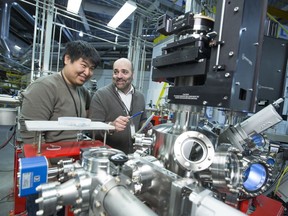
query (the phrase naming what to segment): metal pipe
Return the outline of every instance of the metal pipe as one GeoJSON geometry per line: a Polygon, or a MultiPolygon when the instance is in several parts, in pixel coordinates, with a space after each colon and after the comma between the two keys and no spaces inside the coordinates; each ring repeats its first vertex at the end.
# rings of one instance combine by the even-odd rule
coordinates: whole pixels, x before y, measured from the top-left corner
{"type": "Polygon", "coordinates": [[[10,53],[11,51],[8,43],[9,35],[9,29],[11,13],[11,9],[12,7],[24,17],[26,18],[26,20],[32,24],[34,21],[33,17],[29,14],[16,2],[7,1],[2,3],[2,9],[1,7],[2,12],[1,21],[1,26],[0,37],[3,48],[6,50],[6,57],[10,58],[10,53]]]}
{"type": "Polygon", "coordinates": [[[55,178],[58,174],[59,176],[59,168],[57,167],[52,167],[48,169],[48,179],[50,179],[55,178]]]}
{"type": "Polygon", "coordinates": [[[54,8],[54,0],[48,0],[49,3],[46,9],[46,19],[45,36],[45,40],[43,44],[44,46],[43,66],[43,71],[44,71],[43,75],[48,75],[49,67],[50,58],[51,46],[51,40],[52,32],[54,8]]]}
{"type": "MultiPolygon", "coordinates": [[[[219,32],[219,36],[218,41],[221,41],[222,39],[223,25],[225,13],[226,0],[223,0],[222,4],[221,15],[220,27],[219,32]]],[[[219,63],[220,54],[221,44],[218,44],[217,51],[216,61],[215,65],[217,66],[219,63]]]]}
{"type": "Polygon", "coordinates": [[[133,215],[150,216],[154,216],[158,215],[149,208],[149,207],[144,204],[124,187],[122,186],[118,186],[113,188],[109,191],[105,197],[103,204],[105,209],[109,215],[114,216],[112,215],[122,216],[133,215]]]}
{"type": "Polygon", "coordinates": [[[56,71],[59,71],[59,61],[60,57],[61,45],[61,41],[62,35],[63,25],[61,25],[60,28],[59,36],[58,51],[57,63],[57,67],[56,71]]]}
{"type": "Polygon", "coordinates": [[[31,67],[31,71],[30,82],[32,82],[34,78],[34,72],[35,68],[34,64],[35,60],[35,51],[36,47],[37,33],[37,26],[39,13],[38,9],[39,11],[39,0],[36,0],[35,18],[34,27],[34,35],[33,39],[32,54],[31,67]]]}
{"type": "Polygon", "coordinates": [[[144,87],[143,89],[144,77],[145,79],[144,74],[145,69],[146,55],[145,46],[145,42],[144,42],[142,54],[141,59],[140,69],[139,84],[138,89],[141,91],[143,91],[144,87]]]}
{"type": "Polygon", "coordinates": [[[1,28],[0,37],[3,48],[7,51],[6,52],[7,57],[10,57],[10,52],[11,52],[8,44],[7,41],[9,34],[9,25],[10,21],[11,7],[11,3],[10,6],[7,2],[2,4],[2,9],[1,24],[1,28]]]}
{"type": "MultiPolygon", "coordinates": [[[[52,36],[51,51],[50,59],[51,59],[50,63],[50,67],[49,65],[51,71],[53,71],[53,67],[52,69],[53,64],[51,63],[53,63],[53,59],[54,45],[55,37],[56,25],[53,25],[52,36]]],[[[54,16],[54,20],[58,19],[57,18],[57,7],[55,10],[54,16]]],[[[58,57],[57,60],[59,59],[58,57]]]]}
{"type": "Polygon", "coordinates": [[[37,154],[40,155],[41,155],[41,149],[42,137],[42,133],[40,130],[38,133],[38,139],[37,150],[37,154]]]}

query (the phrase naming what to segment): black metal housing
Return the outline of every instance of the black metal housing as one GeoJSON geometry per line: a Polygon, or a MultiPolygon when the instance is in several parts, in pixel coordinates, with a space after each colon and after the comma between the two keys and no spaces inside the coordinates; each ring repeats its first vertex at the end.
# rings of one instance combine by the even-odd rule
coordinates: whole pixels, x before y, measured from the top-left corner
{"type": "Polygon", "coordinates": [[[178,104],[201,105],[226,108],[234,111],[247,112],[254,112],[262,108],[259,105],[266,99],[268,104],[283,96],[283,86],[285,74],[286,62],[286,44],[281,50],[281,54],[275,55],[266,49],[266,41],[271,40],[264,37],[264,26],[267,8],[267,1],[259,0],[222,0],[217,3],[217,12],[213,30],[217,33],[216,38],[209,38],[209,35],[202,35],[195,39],[190,39],[190,43],[181,42],[178,35],[177,41],[173,42],[163,49],[162,55],[153,59],[153,68],[152,79],[155,81],[162,81],[171,82],[175,85],[169,88],[168,97],[171,103],[178,104]],[[269,73],[264,71],[267,67],[262,67],[267,57],[272,60],[275,58],[274,67],[279,67],[278,73],[275,77],[275,83],[269,82],[269,95],[263,86],[268,86],[263,80],[268,79],[269,73]],[[263,42],[265,46],[264,52],[262,52],[263,42]],[[191,80],[188,85],[184,80],[191,80]],[[173,46],[173,50],[168,48],[173,46]]]}

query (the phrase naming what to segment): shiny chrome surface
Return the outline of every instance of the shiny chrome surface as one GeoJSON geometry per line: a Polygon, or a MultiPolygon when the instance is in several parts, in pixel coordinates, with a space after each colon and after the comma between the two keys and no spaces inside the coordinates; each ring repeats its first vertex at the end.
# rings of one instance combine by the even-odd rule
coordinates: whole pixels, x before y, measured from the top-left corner
{"type": "Polygon", "coordinates": [[[97,148],[95,149],[91,149],[87,151],[85,151],[82,155],[82,165],[85,170],[88,171],[92,173],[97,173],[101,170],[103,170],[107,172],[109,172],[110,165],[109,156],[115,154],[119,153],[123,153],[124,154],[122,151],[115,149],[101,148],[97,148]]]}
{"type": "Polygon", "coordinates": [[[195,172],[203,170],[208,168],[212,164],[214,156],[214,149],[213,145],[209,139],[203,134],[199,132],[195,131],[188,131],[181,134],[176,140],[174,146],[174,150],[175,160],[186,170],[195,172]]]}
{"type": "Polygon", "coordinates": [[[17,110],[16,108],[0,108],[0,125],[8,125],[6,126],[10,125],[12,126],[16,124],[16,120],[17,110]]]}

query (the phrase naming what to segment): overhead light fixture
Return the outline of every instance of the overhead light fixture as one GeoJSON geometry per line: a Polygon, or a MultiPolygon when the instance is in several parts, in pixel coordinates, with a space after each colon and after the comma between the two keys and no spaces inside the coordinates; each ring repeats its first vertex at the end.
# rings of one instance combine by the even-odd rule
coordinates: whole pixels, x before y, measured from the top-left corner
{"type": "Polygon", "coordinates": [[[81,4],[82,0],[68,0],[67,9],[67,11],[77,14],[78,14],[81,4]]]}
{"type": "Polygon", "coordinates": [[[131,1],[127,1],[114,16],[107,25],[110,27],[115,28],[115,29],[126,19],[136,10],[137,6],[135,2],[131,1]]]}

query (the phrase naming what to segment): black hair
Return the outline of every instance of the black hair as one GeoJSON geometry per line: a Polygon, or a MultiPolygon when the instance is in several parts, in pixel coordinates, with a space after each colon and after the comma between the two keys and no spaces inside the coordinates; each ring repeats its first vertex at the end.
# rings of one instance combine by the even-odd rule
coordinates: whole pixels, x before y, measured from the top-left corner
{"type": "Polygon", "coordinates": [[[91,45],[88,42],[80,40],[75,40],[77,41],[72,41],[67,43],[65,49],[63,56],[63,65],[65,65],[64,60],[65,62],[65,55],[69,55],[70,58],[72,63],[76,60],[80,59],[81,58],[90,62],[96,67],[99,65],[101,60],[97,50],[91,45]]]}

